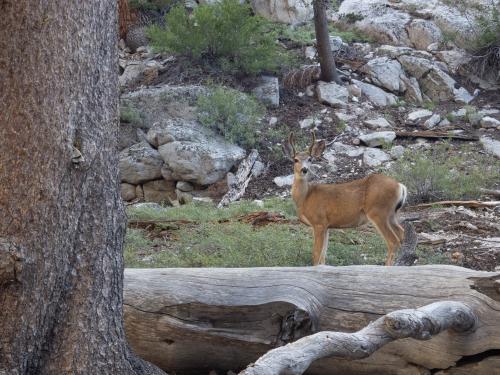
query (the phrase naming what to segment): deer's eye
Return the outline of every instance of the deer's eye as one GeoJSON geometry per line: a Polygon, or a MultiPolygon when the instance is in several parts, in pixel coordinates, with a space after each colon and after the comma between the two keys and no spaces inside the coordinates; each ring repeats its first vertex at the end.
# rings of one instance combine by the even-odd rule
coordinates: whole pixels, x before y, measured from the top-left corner
{"type": "Polygon", "coordinates": [[[299,161],[299,160],[295,158],[294,161],[296,163],[300,162],[299,161]]]}

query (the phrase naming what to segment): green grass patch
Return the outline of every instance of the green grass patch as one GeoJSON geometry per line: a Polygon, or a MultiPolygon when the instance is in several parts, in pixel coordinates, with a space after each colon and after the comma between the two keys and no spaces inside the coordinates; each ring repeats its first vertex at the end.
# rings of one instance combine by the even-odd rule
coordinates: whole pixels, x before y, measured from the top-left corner
{"type": "MultiPolygon", "coordinates": [[[[234,204],[224,209],[218,209],[210,204],[193,203],[179,207],[159,209],[146,206],[128,209],[129,219],[136,220],[165,221],[156,225],[159,236],[142,229],[128,229],[125,244],[125,262],[127,267],[258,267],[281,266],[311,266],[312,236],[310,228],[296,221],[294,206],[290,199],[284,200],[276,198],[264,201],[264,206],[260,207],[253,202],[245,201],[234,204]],[[282,213],[285,217],[294,221],[287,223],[276,223],[261,227],[256,227],[237,220],[238,216],[262,210],[282,213]],[[190,222],[176,224],[174,220],[185,220],[190,222]]],[[[386,245],[382,238],[372,230],[365,227],[360,229],[338,230],[331,230],[326,264],[341,266],[345,265],[384,264],[386,256],[386,245]]],[[[429,264],[435,255],[422,250],[423,262],[429,264]]]]}

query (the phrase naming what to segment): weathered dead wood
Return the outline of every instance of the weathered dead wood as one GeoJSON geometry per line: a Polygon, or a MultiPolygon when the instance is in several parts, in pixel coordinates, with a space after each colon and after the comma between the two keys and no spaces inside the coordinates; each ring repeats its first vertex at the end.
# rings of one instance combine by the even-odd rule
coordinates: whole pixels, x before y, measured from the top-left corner
{"type": "Polygon", "coordinates": [[[480,187],[480,192],[486,195],[488,195],[500,198],[500,190],[489,189],[481,188],[480,187]]]}
{"type": "Polygon", "coordinates": [[[411,138],[444,138],[464,140],[471,141],[478,141],[479,139],[477,136],[473,135],[454,134],[450,132],[444,131],[433,131],[430,130],[426,131],[411,131],[413,132],[405,131],[396,131],[396,136],[406,138],[410,137],[411,138]]]}
{"type": "Polygon", "coordinates": [[[340,357],[346,359],[360,359],[368,357],[383,346],[392,341],[405,338],[413,338],[419,340],[427,340],[447,329],[457,332],[472,332],[477,323],[477,319],[473,311],[461,302],[449,301],[442,301],[433,303],[417,309],[409,309],[394,311],[376,320],[357,332],[352,333],[336,332],[321,332],[305,337],[287,345],[271,350],[239,374],[242,375],[302,375],[314,361],[327,357],[340,357]]]}
{"type": "Polygon", "coordinates": [[[500,349],[500,296],[495,282],[500,279],[500,273],[476,271],[453,266],[436,265],[431,266],[397,267],[367,266],[333,267],[328,266],[284,268],[222,269],[125,269],[125,323],[128,340],[136,352],[164,369],[179,374],[200,374],[215,369],[240,371],[270,350],[321,331],[356,332],[375,320],[395,310],[415,308],[443,300],[460,301],[478,316],[477,330],[469,334],[445,331],[424,342],[406,338],[387,344],[367,358],[352,360],[337,358],[324,358],[314,362],[305,373],[314,375],[335,373],[342,374],[422,374],[434,369],[451,369],[463,358],[489,358],[489,352],[500,349]]]}
{"type": "Polygon", "coordinates": [[[231,202],[235,201],[239,199],[243,196],[248,185],[253,175],[255,163],[259,155],[257,150],[253,149],[247,157],[247,158],[242,161],[239,166],[236,175],[231,178],[231,181],[228,180],[228,185],[229,189],[227,193],[223,196],[219,203],[217,207],[220,208],[226,206],[231,202]]]}
{"type": "Polygon", "coordinates": [[[462,201],[459,200],[455,201],[441,201],[428,203],[418,204],[411,207],[430,207],[438,205],[443,206],[461,206],[471,208],[482,208],[495,207],[500,205],[500,201],[479,201],[475,200],[467,201],[462,201]]]}
{"type": "Polygon", "coordinates": [[[417,236],[416,232],[413,225],[408,221],[403,221],[404,233],[404,239],[398,252],[396,260],[394,264],[396,266],[409,266],[413,265],[416,259],[418,258],[416,254],[416,248],[418,243],[417,236]]]}

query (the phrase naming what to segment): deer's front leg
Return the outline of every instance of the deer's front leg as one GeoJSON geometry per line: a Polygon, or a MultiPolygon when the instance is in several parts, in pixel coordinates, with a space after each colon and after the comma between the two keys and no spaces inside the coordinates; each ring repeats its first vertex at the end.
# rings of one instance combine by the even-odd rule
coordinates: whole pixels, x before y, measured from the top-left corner
{"type": "Polygon", "coordinates": [[[325,241],[328,229],[322,226],[313,226],[313,234],[314,240],[312,258],[312,262],[313,266],[320,264],[325,264],[325,257],[323,253],[325,241]]]}
{"type": "Polygon", "coordinates": [[[319,264],[320,264],[324,265],[326,262],[326,255],[328,247],[329,237],[329,232],[328,227],[324,232],[324,239],[320,257],[319,264]]]}

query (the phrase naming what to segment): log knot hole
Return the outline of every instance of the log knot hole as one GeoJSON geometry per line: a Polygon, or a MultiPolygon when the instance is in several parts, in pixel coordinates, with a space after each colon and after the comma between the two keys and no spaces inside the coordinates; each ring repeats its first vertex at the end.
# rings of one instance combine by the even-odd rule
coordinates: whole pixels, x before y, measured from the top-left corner
{"type": "Polygon", "coordinates": [[[280,330],[276,338],[275,346],[281,346],[313,333],[314,329],[313,319],[312,319],[308,312],[300,309],[293,309],[284,315],[282,318],[280,330]]]}
{"type": "Polygon", "coordinates": [[[20,276],[22,271],[24,260],[25,260],[23,248],[8,239],[4,237],[0,237],[0,286],[1,286],[15,282],[20,282],[21,278],[20,276]]]}

